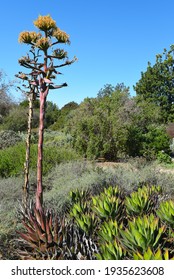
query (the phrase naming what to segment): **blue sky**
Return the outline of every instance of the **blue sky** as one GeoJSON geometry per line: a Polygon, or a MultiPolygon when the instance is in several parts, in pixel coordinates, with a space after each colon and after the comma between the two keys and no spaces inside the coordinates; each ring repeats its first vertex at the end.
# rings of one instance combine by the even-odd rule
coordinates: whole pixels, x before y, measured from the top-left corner
{"type": "MultiPolygon", "coordinates": [[[[134,95],[133,86],[140,78],[141,72],[146,70],[148,61],[154,63],[156,54],[162,53],[164,48],[169,49],[171,44],[174,44],[174,23],[173,19],[174,5],[174,1],[170,0],[161,1],[153,0],[123,0],[119,1],[115,0],[89,0],[85,1],[79,0],[31,0],[27,1],[19,0],[6,0],[1,3],[0,31],[1,35],[0,50],[0,69],[3,69],[11,80],[18,71],[25,71],[18,63],[18,59],[25,54],[29,48],[18,43],[18,36],[21,31],[27,30],[31,31],[35,29],[33,22],[39,14],[44,15],[50,14],[60,28],[65,31],[70,35],[71,45],[66,47],[70,58],[76,55],[79,60],[71,66],[61,69],[63,74],[56,83],[68,82],[68,87],[55,91],[51,91],[47,99],[56,103],[60,108],[68,102],[73,101],[79,103],[86,97],[95,97],[100,89],[106,84],[116,85],[118,83],[124,82],[125,85],[130,87],[130,93],[134,95]]],[[[19,99],[19,93],[12,92],[15,97],[19,99]]]]}

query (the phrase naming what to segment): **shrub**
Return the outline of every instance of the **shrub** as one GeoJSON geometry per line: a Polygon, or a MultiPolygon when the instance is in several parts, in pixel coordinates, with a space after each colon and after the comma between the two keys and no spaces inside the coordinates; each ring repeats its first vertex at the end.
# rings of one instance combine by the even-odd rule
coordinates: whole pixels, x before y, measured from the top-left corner
{"type": "Polygon", "coordinates": [[[92,164],[85,161],[74,161],[68,163],[57,165],[48,175],[45,181],[46,185],[52,186],[51,190],[44,194],[44,201],[48,207],[53,207],[57,211],[61,211],[62,207],[68,202],[70,198],[69,196],[69,192],[77,189],[82,190],[93,189],[93,192],[100,192],[100,189],[104,187],[106,183],[106,176],[105,172],[100,169],[96,169],[92,164]]]}
{"type": "Polygon", "coordinates": [[[22,139],[19,134],[18,134],[15,132],[11,130],[3,130],[5,131],[0,131],[0,149],[4,149],[8,147],[13,146],[18,142],[20,142],[22,139]]]}
{"type": "Polygon", "coordinates": [[[50,145],[60,147],[71,146],[72,140],[73,139],[71,135],[70,134],[66,134],[62,132],[58,131],[57,133],[57,131],[45,130],[44,137],[45,146],[46,145],[50,145]]]}
{"type": "Polygon", "coordinates": [[[159,163],[161,163],[170,164],[172,161],[171,157],[166,153],[163,151],[159,151],[157,155],[157,159],[159,163]]]}
{"type": "Polygon", "coordinates": [[[155,159],[160,151],[163,150],[164,150],[165,153],[169,153],[170,151],[170,141],[169,137],[166,133],[166,129],[165,126],[161,126],[151,125],[148,128],[148,132],[144,134],[144,140],[142,152],[143,156],[144,156],[148,159],[155,159]]]}
{"type": "MultiPolygon", "coordinates": [[[[69,199],[69,192],[76,189],[81,190],[91,190],[93,195],[99,194],[105,187],[110,186],[118,186],[123,189],[128,193],[132,192],[132,190],[136,190],[140,187],[144,185],[153,186],[151,185],[161,186],[164,192],[168,192],[168,195],[174,192],[173,184],[174,176],[172,173],[163,172],[159,172],[158,166],[155,163],[147,165],[142,164],[142,169],[140,165],[138,169],[129,164],[119,164],[114,167],[101,168],[90,162],[81,160],[67,163],[60,164],[52,169],[45,178],[44,186],[49,186],[49,190],[45,193],[44,198],[47,206],[52,207],[58,211],[61,211],[62,207],[68,203],[69,199]]],[[[162,200],[162,194],[161,197],[162,200]]]]}
{"type": "MultiPolygon", "coordinates": [[[[20,143],[16,145],[0,151],[0,176],[4,177],[15,176],[16,176],[22,173],[25,159],[25,145],[24,143],[20,143]]],[[[51,146],[45,146],[44,148],[44,152],[43,173],[44,175],[48,173],[52,168],[52,167],[61,162],[63,162],[77,159],[78,157],[77,153],[73,150],[70,148],[59,148],[51,146]]],[[[37,163],[37,145],[33,144],[35,145],[31,145],[31,152],[30,165],[31,169],[36,169],[37,163]]]]}
{"type": "MultiPolygon", "coordinates": [[[[17,106],[10,111],[9,115],[7,115],[4,119],[3,128],[6,130],[12,130],[16,132],[20,131],[26,131],[27,129],[27,124],[28,108],[17,106]]],[[[38,125],[39,115],[38,110],[34,110],[33,114],[32,123],[32,127],[34,128],[38,127],[38,125]]]]}
{"type": "Polygon", "coordinates": [[[22,195],[22,191],[23,179],[21,178],[12,178],[2,179],[1,177],[0,182],[0,225],[1,223],[0,230],[0,240],[2,235],[6,236],[7,235],[13,232],[13,235],[15,229],[17,225],[16,209],[22,195]]]}

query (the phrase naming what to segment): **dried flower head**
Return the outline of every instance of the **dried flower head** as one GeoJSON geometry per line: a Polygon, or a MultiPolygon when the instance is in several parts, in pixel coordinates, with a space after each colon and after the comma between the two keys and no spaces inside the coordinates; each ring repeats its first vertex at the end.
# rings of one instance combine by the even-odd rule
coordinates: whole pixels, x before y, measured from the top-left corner
{"type": "Polygon", "coordinates": [[[69,39],[69,35],[65,32],[61,30],[58,28],[56,28],[53,32],[53,37],[55,37],[58,41],[60,43],[70,43],[69,39]]]}
{"type": "Polygon", "coordinates": [[[24,56],[22,57],[18,60],[19,64],[22,64],[20,65],[27,63],[31,63],[31,60],[28,56],[24,56]]]}
{"type": "Polygon", "coordinates": [[[25,31],[23,32],[21,32],[19,36],[18,40],[20,43],[24,43],[28,44],[35,43],[41,36],[41,34],[40,33],[25,31]]]}
{"type": "Polygon", "coordinates": [[[40,49],[45,51],[46,50],[50,47],[50,42],[48,38],[44,37],[39,39],[38,39],[35,45],[37,47],[40,49]]]}
{"type": "Polygon", "coordinates": [[[56,22],[49,16],[51,15],[46,15],[48,16],[39,16],[37,20],[34,21],[34,25],[40,29],[40,30],[44,31],[48,31],[52,29],[56,28],[56,22]]]}
{"type": "Polygon", "coordinates": [[[67,52],[62,49],[55,49],[53,53],[53,57],[54,56],[59,59],[62,59],[67,58],[67,52]]]}

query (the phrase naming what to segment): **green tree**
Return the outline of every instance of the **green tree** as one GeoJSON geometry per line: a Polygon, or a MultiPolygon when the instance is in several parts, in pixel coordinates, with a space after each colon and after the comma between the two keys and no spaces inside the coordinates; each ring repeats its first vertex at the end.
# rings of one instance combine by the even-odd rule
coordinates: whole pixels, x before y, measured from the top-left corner
{"type": "Polygon", "coordinates": [[[166,132],[166,126],[161,124],[161,120],[159,111],[159,107],[152,103],[144,100],[140,102],[140,101],[136,96],[127,100],[123,106],[119,110],[119,119],[122,124],[127,132],[125,144],[125,150],[127,155],[135,157],[136,156],[143,156],[151,159],[156,157],[158,152],[162,150],[169,153],[169,146],[170,142],[166,132]]]}
{"type": "Polygon", "coordinates": [[[126,133],[124,125],[120,122],[119,115],[119,109],[124,105],[126,101],[129,97],[129,89],[122,84],[118,84],[115,88],[110,85],[103,86],[105,87],[99,91],[97,98],[87,98],[81,103],[77,109],[70,114],[69,120],[66,126],[66,131],[71,133],[73,137],[74,141],[74,146],[80,153],[86,157],[91,158],[105,157],[108,160],[114,160],[123,153],[124,153],[126,137],[126,133]]]}
{"type": "Polygon", "coordinates": [[[63,129],[66,125],[66,123],[69,117],[70,112],[71,112],[77,108],[78,108],[78,104],[75,102],[70,102],[68,103],[62,107],[59,111],[58,117],[57,118],[53,124],[54,125],[51,125],[50,129],[55,130],[59,130],[63,129]]]}
{"type": "Polygon", "coordinates": [[[156,105],[160,110],[161,122],[164,123],[170,122],[174,120],[174,63],[174,46],[173,44],[168,52],[165,48],[163,53],[156,56],[156,61],[153,67],[149,61],[147,71],[141,73],[141,77],[134,87],[136,93],[140,100],[145,100],[156,105]]]}
{"type": "MultiPolygon", "coordinates": [[[[8,130],[12,130],[16,132],[20,131],[26,131],[27,129],[27,124],[28,112],[27,108],[24,108],[19,106],[15,106],[9,113],[5,118],[4,116],[3,129],[8,130]]],[[[38,127],[39,119],[39,112],[37,111],[36,110],[33,114],[32,123],[32,127],[34,128],[38,127]]]]}
{"type": "Polygon", "coordinates": [[[148,158],[156,158],[158,154],[158,152],[160,152],[162,151],[168,154],[170,153],[170,141],[169,137],[166,132],[166,127],[163,125],[158,125],[152,124],[148,126],[147,127],[147,131],[143,136],[142,150],[141,153],[148,158]]]}
{"type": "Polygon", "coordinates": [[[60,115],[60,110],[59,110],[57,105],[54,103],[50,101],[46,101],[46,106],[45,111],[46,109],[45,120],[45,128],[47,128],[52,125],[56,122],[60,115]]]}
{"type": "MultiPolygon", "coordinates": [[[[25,99],[19,103],[19,106],[23,108],[28,108],[28,99],[25,99]]],[[[39,104],[39,100],[38,99],[34,99],[33,102],[33,109],[39,109],[40,105],[39,104]]]]}

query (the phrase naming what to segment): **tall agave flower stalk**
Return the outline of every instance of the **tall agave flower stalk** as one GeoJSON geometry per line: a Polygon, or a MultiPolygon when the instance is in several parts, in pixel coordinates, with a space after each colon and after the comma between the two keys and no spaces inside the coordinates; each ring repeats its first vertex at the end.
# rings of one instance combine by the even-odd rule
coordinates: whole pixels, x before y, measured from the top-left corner
{"type": "Polygon", "coordinates": [[[15,76],[23,80],[23,82],[26,81],[28,82],[26,86],[26,84],[21,85],[23,86],[23,88],[19,87],[17,88],[19,89],[23,92],[22,93],[28,97],[28,123],[27,127],[26,146],[26,150],[24,166],[24,181],[22,197],[22,202],[25,209],[27,208],[28,201],[29,195],[29,175],[30,161],[30,157],[31,139],[32,129],[33,109],[33,103],[37,96],[36,88],[35,88],[31,85],[30,84],[30,79],[32,79],[32,77],[29,78],[26,74],[20,72],[20,73],[15,76]],[[28,90],[29,87],[29,92],[28,90]]]}
{"type": "Polygon", "coordinates": [[[30,159],[30,155],[31,137],[32,122],[33,116],[33,107],[34,95],[34,91],[31,91],[31,94],[29,94],[28,99],[29,103],[28,118],[28,125],[26,141],[26,154],[24,166],[24,178],[23,195],[23,203],[26,209],[27,207],[28,198],[29,192],[29,173],[30,159]]]}
{"type": "Polygon", "coordinates": [[[70,43],[68,34],[58,28],[55,21],[48,15],[46,16],[39,16],[37,20],[33,24],[38,28],[40,32],[35,32],[25,31],[20,33],[18,42],[28,44],[31,46],[30,53],[34,54],[35,60],[28,54],[20,59],[19,60],[19,64],[24,67],[31,71],[30,75],[33,77],[30,81],[28,78],[29,85],[34,87],[38,93],[40,102],[39,130],[38,148],[37,171],[37,179],[36,202],[36,209],[42,211],[43,199],[42,173],[43,157],[44,128],[45,110],[46,101],[49,91],[49,90],[61,88],[67,86],[66,82],[60,85],[56,85],[51,81],[57,77],[55,76],[62,73],[57,71],[57,68],[63,67],[71,64],[76,61],[76,57],[72,60],[68,60],[67,52],[62,49],[58,48],[53,50],[53,47],[58,44],[66,44],[70,43]],[[60,64],[54,64],[54,60],[66,60],[60,64]],[[35,51],[39,51],[37,55],[35,55],[35,51]]]}

